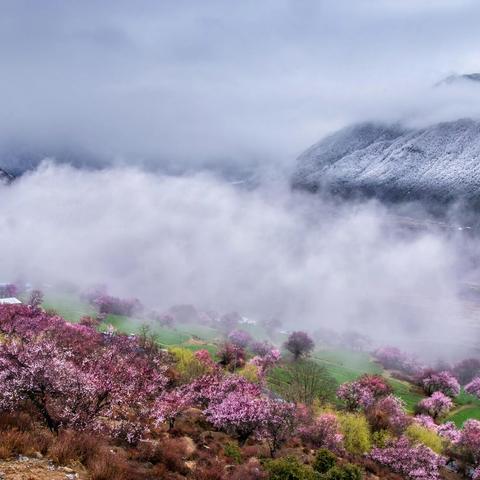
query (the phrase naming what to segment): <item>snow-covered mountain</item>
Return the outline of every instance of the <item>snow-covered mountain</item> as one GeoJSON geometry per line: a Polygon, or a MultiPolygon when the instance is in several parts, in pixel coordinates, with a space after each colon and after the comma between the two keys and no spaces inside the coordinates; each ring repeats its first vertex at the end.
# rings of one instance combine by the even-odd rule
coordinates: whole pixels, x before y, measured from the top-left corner
{"type": "Polygon", "coordinates": [[[458,199],[474,206],[480,206],[480,121],[464,119],[450,122],[436,124],[426,128],[410,129],[395,125],[365,123],[345,128],[315,144],[300,156],[292,181],[293,187],[314,191],[322,190],[348,196],[353,195],[374,196],[383,200],[396,201],[422,200],[442,204],[458,199]]]}

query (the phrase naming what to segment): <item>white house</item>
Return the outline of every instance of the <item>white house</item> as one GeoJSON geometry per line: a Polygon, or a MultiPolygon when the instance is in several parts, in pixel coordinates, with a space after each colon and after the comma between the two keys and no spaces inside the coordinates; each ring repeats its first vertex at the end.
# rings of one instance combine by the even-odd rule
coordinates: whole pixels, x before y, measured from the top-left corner
{"type": "Polygon", "coordinates": [[[16,298],[14,297],[9,297],[7,298],[0,298],[0,304],[21,304],[22,302],[16,298]]]}

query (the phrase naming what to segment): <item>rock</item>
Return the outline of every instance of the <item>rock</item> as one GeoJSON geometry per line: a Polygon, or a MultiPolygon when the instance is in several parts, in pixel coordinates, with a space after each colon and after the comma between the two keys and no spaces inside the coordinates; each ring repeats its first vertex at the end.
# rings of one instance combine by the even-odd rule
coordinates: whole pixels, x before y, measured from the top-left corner
{"type": "Polygon", "coordinates": [[[186,456],[189,457],[197,450],[197,447],[194,441],[190,437],[186,436],[182,437],[181,436],[182,443],[183,441],[186,456]]]}
{"type": "Polygon", "coordinates": [[[76,473],[69,473],[64,476],[69,480],[74,480],[78,478],[78,474],[76,473]]]}

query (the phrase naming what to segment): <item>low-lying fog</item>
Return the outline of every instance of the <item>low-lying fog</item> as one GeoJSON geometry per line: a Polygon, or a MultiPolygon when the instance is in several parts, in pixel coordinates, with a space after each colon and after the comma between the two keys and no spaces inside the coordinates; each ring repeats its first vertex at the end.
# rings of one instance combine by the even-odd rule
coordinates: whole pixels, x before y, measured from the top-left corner
{"type": "Polygon", "coordinates": [[[442,351],[447,344],[452,354],[476,343],[476,329],[471,326],[478,314],[474,302],[459,293],[464,282],[475,282],[475,272],[471,263],[475,242],[456,231],[432,227],[399,225],[396,214],[374,202],[356,204],[327,200],[309,194],[291,193],[286,181],[262,182],[255,188],[246,188],[206,174],[173,177],[127,168],[87,171],[45,162],[36,170],[0,188],[0,226],[1,282],[22,278],[34,283],[83,288],[93,284],[106,283],[114,295],[140,298],[149,307],[165,309],[174,304],[194,303],[198,308],[237,312],[256,319],[278,317],[289,327],[352,329],[389,343],[408,345],[412,349],[442,351]]]}

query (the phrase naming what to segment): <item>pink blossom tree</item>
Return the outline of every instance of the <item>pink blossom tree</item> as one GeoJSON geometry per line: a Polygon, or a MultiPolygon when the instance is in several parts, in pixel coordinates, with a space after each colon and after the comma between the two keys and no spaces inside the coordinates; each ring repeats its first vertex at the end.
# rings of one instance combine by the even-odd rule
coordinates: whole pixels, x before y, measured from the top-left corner
{"type": "Polygon", "coordinates": [[[464,458],[476,466],[479,466],[480,462],[480,421],[472,419],[469,419],[464,423],[460,438],[458,445],[463,454],[464,458]]]}
{"type": "Polygon", "coordinates": [[[474,379],[465,386],[465,391],[480,398],[480,377],[475,377],[474,379]]]}
{"type": "Polygon", "coordinates": [[[264,418],[257,436],[266,440],[269,446],[271,456],[274,457],[279,448],[290,439],[296,429],[298,421],[297,414],[297,410],[295,404],[273,399],[264,398],[264,418]]]}
{"type": "Polygon", "coordinates": [[[246,348],[252,341],[252,336],[247,332],[243,330],[233,330],[228,336],[228,338],[229,342],[238,347],[242,348],[246,348]]]}
{"type": "Polygon", "coordinates": [[[298,428],[298,434],[306,444],[313,448],[325,448],[334,451],[340,451],[342,448],[343,436],[340,432],[340,425],[335,413],[323,413],[311,421],[307,422],[298,428]]]}
{"type": "Polygon", "coordinates": [[[370,454],[370,458],[385,466],[389,467],[391,470],[412,480],[438,480],[440,476],[439,468],[445,464],[445,459],[434,452],[429,448],[422,444],[413,445],[406,437],[402,437],[384,448],[374,448],[370,454]]]}
{"type": "Polygon", "coordinates": [[[406,413],[405,404],[402,399],[399,398],[392,394],[391,394],[377,400],[373,406],[367,411],[367,419],[374,430],[390,429],[396,433],[402,432],[408,424],[409,420],[406,413]]]}
{"type": "Polygon", "coordinates": [[[281,357],[280,351],[276,349],[272,349],[272,350],[268,352],[262,356],[256,356],[251,359],[249,363],[250,363],[256,366],[258,370],[258,374],[260,379],[264,379],[268,371],[276,365],[279,361],[281,357]]]}
{"type": "Polygon", "coordinates": [[[192,400],[186,388],[178,388],[176,389],[162,394],[156,402],[153,411],[154,418],[157,424],[166,421],[168,423],[170,431],[174,426],[175,421],[181,413],[182,413],[192,405],[192,400]]]}
{"type": "Polygon", "coordinates": [[[441,392],[434,392],[431,396],[420,401],[418,405],[418,409],[422,412],[427,413],[435,419],[444,415],[453,407],[453,403],[451,399],[447,396],[441,392]]]}
{"type": "Polygon", "coordinates": [[[265,402],[259,397],[249,394],[241,394],[234,392],[229,394],[221,400],[210,404],[208,408],[204,411],[206,418],[217,428],[223,430],[229,434],[237,436],[241,444],[244,444],[247,439],[255,433],[259,432],[265,421],[267,413],[265,402]]]}
{"type": "Polygon", "coordinates": [[[140,347],[138,341],[121,335],[106,339],[92,328],[82,325],[72,325],[57,316],[51,316],[40,310],[29,306],[0,306],[0,330],[8,334],[7,340],[0,344],[0,407],[7,410],[17,410],[27,406],[35,411],[50,429],[56,432],[62,427],[96,430],[108,430],[111,426],[120,424],[133,426],[132,416],[139,420],[145,417],[150,405],[164,390],[167,383],[165,359],[160,355],[146,355],[140,347]]]}
{"type": "Polygon", "coordinates": [[[460,385],[458,381],[450,372],[446,371],[442,371],[440,372],[434,372],[430,373],[425,377],[423,378],[422,383],[424,389],[426,393],[430,395],[434,392],[441,392],[445,395],[447,395],[450,397],[455,397],[459,395],[460,391],[460,385]]]}
{"type": "Polygon", "coordinates": [[[357,381],[343,383],[338,389],[337,394],[338,398],[344,402],[347,409],[351,411],[370,408],[374,404],[375,398],[371,390],[357,381]]]}
{"type": "Polygon", "coordinates": [[[387,346],[379,349],[374,352],[374,355],[378,362],[387,369],[397,370],[410,375],[417,375],[424,369],[416,359],[395,347],[387,346]]]}

